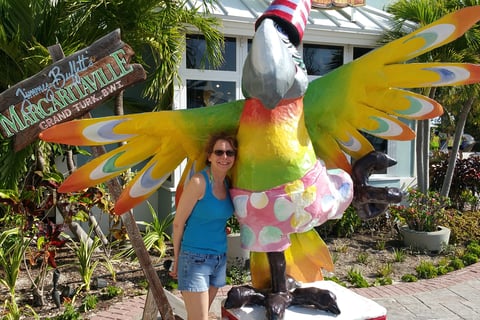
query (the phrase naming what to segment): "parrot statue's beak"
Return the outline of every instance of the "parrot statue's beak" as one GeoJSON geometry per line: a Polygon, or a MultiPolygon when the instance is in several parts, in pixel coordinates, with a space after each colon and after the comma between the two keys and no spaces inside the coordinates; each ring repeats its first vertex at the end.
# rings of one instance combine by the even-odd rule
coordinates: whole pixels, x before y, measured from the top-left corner
{"type": "MultiPolygon", "coordinates": [[[[289,46],[293,47],[287,36],[282,33],[274,21],[267,18],[260,23],[256,31],[252,44],[251,49],[246,59],[243,70],[242,83],[242,87],[243,93],[246,98],[258,98],[266,108],[273,109],[282,99],[286,98],[296,80],[297,66],[292,56],[292,51],[289,46]]],[[[304,95],[300,91],[299,96],[304,95]]],[[[308,83],[304,83],[306,88],[308,83]]]]}

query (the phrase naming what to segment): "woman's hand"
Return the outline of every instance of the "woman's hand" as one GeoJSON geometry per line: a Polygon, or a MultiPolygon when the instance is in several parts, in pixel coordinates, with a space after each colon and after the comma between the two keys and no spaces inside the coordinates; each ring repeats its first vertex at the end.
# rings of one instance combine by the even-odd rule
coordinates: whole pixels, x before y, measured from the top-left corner
{"type": "Polygon", "coordinates": [[[176,262],[176,258],[172,263],[172,266],[171,266],[169,274],[172,278],[177,279],[177,275],[178,267],[176,262]]]}

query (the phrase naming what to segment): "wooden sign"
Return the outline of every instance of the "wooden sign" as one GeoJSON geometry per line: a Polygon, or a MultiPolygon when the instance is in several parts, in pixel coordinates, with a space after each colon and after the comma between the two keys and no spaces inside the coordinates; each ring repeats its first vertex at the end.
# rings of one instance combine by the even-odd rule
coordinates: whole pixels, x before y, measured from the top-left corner
{"type": "Polygon", "coordinates": [[[367,0],[312,0],[312,7],[319,8],[331,8],[329,9],[338,8],[342,8],[348,6],[364,6],[366,1],[367,0]]]}
{"type": "Polygon", "coordinates": [[[56,124],[80,117],[131,85],[146,79],[146,75],[142,65],[129,63],[134,53],[132,49],[120,39],[120,32],[118,29],[98,40],[88,47],[54,63],[37,74],[4,91],[0,96],[0,132],[4,138],[13,137],[15,151],[22,149],[37,138],[40,132],[56,124]]]}

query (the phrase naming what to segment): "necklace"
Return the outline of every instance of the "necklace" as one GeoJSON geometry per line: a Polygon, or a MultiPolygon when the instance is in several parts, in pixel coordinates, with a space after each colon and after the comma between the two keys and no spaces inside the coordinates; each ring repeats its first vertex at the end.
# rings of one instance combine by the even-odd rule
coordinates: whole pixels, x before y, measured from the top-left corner
{"type": "Polygon", "coordinates": [[[214,183],[214,179],[211,168],[209,168],[209,171],[208,169],[210,183],[213,185],[214,183]]]}

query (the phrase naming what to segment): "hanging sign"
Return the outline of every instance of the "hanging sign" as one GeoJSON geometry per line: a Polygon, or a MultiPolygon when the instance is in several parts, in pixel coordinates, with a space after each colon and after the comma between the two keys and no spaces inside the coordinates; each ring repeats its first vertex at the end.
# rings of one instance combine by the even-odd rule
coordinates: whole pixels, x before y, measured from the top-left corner
{"type": "Polygon", "coordinates": [[[14,150],[18,151],[37,139],[40,132],[56,124],[78,118],[82,116],[129,86],[146,79],[145,71],[140,64],[128,64],[134,54],[132,48],[120,40],[120,29],[113,32],[98,40],[88,47],[54,63],[37,74],[11,87],[0,94],[0,132],[4,138],[14,138],[14,150]]]}
{"type": "Polygon", "coordinates": [[[323,9],[328,8],[332,9],[337,8],[343,8],[347,6],[364,6],[366,1],[367,0],[312,0],[312,7],[320,8],[323,9]]]}

